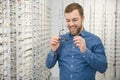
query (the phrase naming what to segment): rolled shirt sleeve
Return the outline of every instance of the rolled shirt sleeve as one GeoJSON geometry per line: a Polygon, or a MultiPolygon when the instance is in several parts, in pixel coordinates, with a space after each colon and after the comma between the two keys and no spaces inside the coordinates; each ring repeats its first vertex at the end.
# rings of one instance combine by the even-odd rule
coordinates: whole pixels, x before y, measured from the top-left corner
{"type": "Polygon", "coordinates": [[[50,68],[54,67],[55,63],[56,65],[57,59],[57,53],[56,53],[51,50],[50,50],[47,56],[46,63],[46,67],[50,69],[50,68]]]}
{"type": "Polygon", "coordinates": [[[102,73],[106,71],[107,67],[107,62],[105,54],[103,45],[101,44],[97,44],[99,45],[95,45],[93,50],[92,51],[87,48],[85,54],[84,52],[83,57],[89,65],[97,71],[98,71],[102,73]]]}

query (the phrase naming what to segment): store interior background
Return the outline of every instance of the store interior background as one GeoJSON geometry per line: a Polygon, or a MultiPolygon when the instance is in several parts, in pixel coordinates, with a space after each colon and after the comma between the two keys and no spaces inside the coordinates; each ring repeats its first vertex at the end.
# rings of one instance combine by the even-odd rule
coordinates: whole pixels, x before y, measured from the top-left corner
{"type": "Polygon", "coordinates": [[[85,19],[84,24],[84,28],[90,32],[95,34],[99,36],[104,44],[108,62],[108,67],[107,71],[103,74],[97,73],[96,80],[120,80],[120,0],[0,0],[0,80],[59,80],[59,71],[58,64],[56,64],[54,68],[50,69],[50,70],[45,67],[45,62],[46,56],[50,49],[49,43],[51,35],[58,35],[60,30],[63,29],[65,30],[61,33],[64,33],[68,31],[66,25],[64,17],[64,9],[69,3],[76,2],[82,5],[84,9],[85,19]]]}

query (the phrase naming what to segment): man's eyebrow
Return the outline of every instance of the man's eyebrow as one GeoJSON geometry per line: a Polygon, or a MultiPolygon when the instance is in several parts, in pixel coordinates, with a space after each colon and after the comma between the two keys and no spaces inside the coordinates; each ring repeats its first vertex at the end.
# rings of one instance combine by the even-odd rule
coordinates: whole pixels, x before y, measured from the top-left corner
{"type": "Polygon", "coordinates": [[[70,20],[68,19],[66,18],[66,20],[70,20]]]}

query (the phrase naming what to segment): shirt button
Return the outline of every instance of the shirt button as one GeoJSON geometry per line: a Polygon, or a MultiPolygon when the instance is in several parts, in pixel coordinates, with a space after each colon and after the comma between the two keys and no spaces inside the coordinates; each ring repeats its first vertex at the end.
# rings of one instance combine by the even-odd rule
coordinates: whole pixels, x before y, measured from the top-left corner
{"type": "Polygon", "coordinates": [[[72,48],[74,49],[76,47],[73,46],[72,48]]]}
{"type": "Polygon", "coordinates": [[[73,55],[72,58],[74,57],[73,55]]]}
{"type": "Polygon", "coordinates": [[[71,78],[74,76],[70,75],[71,78]]]}
{"type": "Polygon", "coordinates": [[[89,61],[86,62],[89,63],[89,61]]]}
{"type": "Polygon", "coordinates": [[[70,66],[73,67],[73,65],[70,66]]]}
{"type": "Polygon", "coordinates": [[[85,56],[82,57],[85,58],[85,56]]]}

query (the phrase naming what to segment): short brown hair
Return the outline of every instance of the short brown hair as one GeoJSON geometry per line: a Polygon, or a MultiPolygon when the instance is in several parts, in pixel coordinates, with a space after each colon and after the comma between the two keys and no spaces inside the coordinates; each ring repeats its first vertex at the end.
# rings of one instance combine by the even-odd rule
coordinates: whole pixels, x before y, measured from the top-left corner
{"type": "Polygon", "coordinates": [[[82,17],[84,14],[83,7],[77,3],[72,3],[68,5],[65,9],[65,13],[67,13],[71,12],[76,9],[77,9],[82,17]]]}

